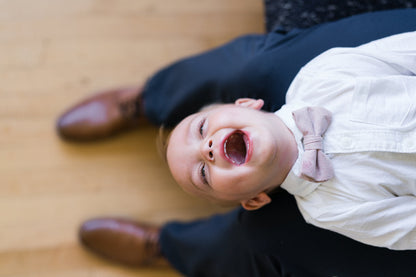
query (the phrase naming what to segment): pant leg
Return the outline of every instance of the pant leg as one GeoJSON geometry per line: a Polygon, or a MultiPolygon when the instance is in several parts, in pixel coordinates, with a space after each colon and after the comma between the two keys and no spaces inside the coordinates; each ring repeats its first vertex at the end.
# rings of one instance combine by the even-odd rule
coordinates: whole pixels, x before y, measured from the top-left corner
{"type": "Polygon", "coordinates": [[[379,38],[416,29],[416,9],[385,11],[358,15],[335,22],[327,23],[303,30],[293,30],[287,34],[283,34],[277,31],[264,35],[245,36],[212,51],[179,61],[155,74],[148,82],[144,93],[145,113],[156,125],[163,124],[172,126],[189,114],[194,112],[204,105],[213,102],[231,102],[240,97],[261,98],[265,100],[265,110],[276,111],[284,102],[286,92],[292,80],[301,67],[314,57],[326,50],[333,47],[353,47],[379,38]]]}
{"type": "MultiPolygon", "coordinates": [[[[416,251],[391,251],[386,249],[367,246],[332,232],[306,224],[299,213],[292,197],[283,192],[277,200],[256,212],[236,211],[227,214],[189,223],[169,223],[163,227],[161,237],[162,251],[173,266],[188,276],[413,276],[416,271],[413,265],[416,251]]],[[[295,31],[290,37],[281,39],[275,42],[272,38],[273,32],[264,38],[259,53],[253,54],[251,60],[246,62],[256,66],[255,70],[248,67],[240,68],[235,81],[223,80],[226,88],[238,88],[237,80],[249,87],[249,92],[267,99],[269,109],[273,110],[283,101],[280,96],[274,97],[273,89],[279,90],[281,86],[288,86],[291,80],[284,79],[286,75],[293,78],[301,65],[327,48],[338,46],[353,46],[396,33],[416,30],[416,10],[396,10],[356,16],[336,22],[320,25],[304,31],[295,31]],[[248,81],[240,76],[255,77],[248,81]],[[281,49],[281,54],[274,53],[275,49],[281,49]],[[278,72],[267,72],[271,68],[278,72]],[[273,63],[267,63],[271,58],[273,63]]],[[[198,67],[203,64],[193,64],[198,67]]]]}
{"type": "Polygon", "coordinates": [[[242,209],[237,209],[229,213],[222,215],[217,215],[207,219],[195,221],[188,223],[173,222],[166,225],[162,230],[160,240],[162,247],[162,252],[177,270],[187,276],[208,276],[212,277],[225,276],[246,276],[255,277],[274,276],[279,276],[278,270],[272,262],[268,259],[260,259],[255,255],[247,242],[248,237],[245,233],[244,229],[239,221],[239,217],[243,211],[242,209]],[[180,251],[176,250],[180,247],[180,251]]]}
{"type": "Polygon", "coordinates": [[[250,266],[251,262],[251,255],[245,254],[251,251],[244,243],[229,243],[229,237],[237,238],[232,242],[245,241],[240,232],[238,218],[241,211],[236,209],[235,211],[222,215],[217,215],[205,220],[200,220],[187,223],[172,222],[166,225],[162,230],[160,240],[163,254],[177,270],[187,276],[244,276],[243,273],[246,272],[246,276],[258,276],[253,271],[256,267],[250,266]],[[229,257],[233,257],[234,264],[229,264],[229,257]]]}
{"type": "Polygon", "coordinates": [[[215,277],[221,276],[252,277],[283,276],[314,277],[330,276],[347,277],[414,276],[416,272],[414,264],[416,257],[416,251],[396,251],[366,245],[336,233],[310,225],[305,222],[297,208],[295,199],[284,190],[272,195],[272,203],[259,210],[250,212],[238,209],[223,215],[217,215],[207,219],[186,223],[172,222],[163,227],[160,240],[163,253],[173,266],[186,276],[215,277]]]}
{"type": "Polygon", "coordinates": [[[207,52],[191,57],[183,59],[166,67],[158,72],[147,81],[143,95],[146,116],[157,125],[163,124],[167,126],[175,125],[179,121],[191,113],[198,111],[204,105],[213,102],[229,102],[231,98],[231,94],[224,93],[224,88],[225,84],[232,74],[241,68],[252,56],[256,54],[261,47],[266,36],[264,35],[247,35],[234,40],[222,46],[207,52]]]}

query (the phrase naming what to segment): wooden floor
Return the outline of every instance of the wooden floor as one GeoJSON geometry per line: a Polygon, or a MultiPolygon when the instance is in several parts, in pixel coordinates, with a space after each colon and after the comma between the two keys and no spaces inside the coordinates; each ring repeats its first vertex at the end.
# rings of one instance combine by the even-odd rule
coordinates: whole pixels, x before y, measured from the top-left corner
{"type": "Polygon", "coordinates": [[[57,116],[70,104],[99,89],[140,83],[156,70],[178,58],[209,49],[241,34],[263,31],[263,8],[260,0],[18,0],[10,1],[0,0],[0,276],[180,276],[173,269],[130,269],[110,264],[85,252],[77,243],[77,229],[82,220],[103,215],[117,215],[158,223],[174,219],[186,220],[211,214],[222,210],[212,205],[187,196],[175,185],[157,154],[154,141],[156,129],[150,126],[99,143],[89,144],[70,144],[62,142],[55,134],[54,126],[57,116]]]}

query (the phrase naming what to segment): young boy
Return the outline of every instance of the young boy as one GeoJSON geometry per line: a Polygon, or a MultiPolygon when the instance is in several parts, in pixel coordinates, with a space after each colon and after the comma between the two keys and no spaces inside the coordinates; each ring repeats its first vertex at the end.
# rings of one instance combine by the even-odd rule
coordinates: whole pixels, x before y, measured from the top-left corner
{"type": "Polygon", "coordinates": [[[416,39],[416,31],[389,37],[354,48],[336,48],[323,53],[305,66],[298,74],[289,88],[285,105],[274,114],[260,111],[263,100],[239,99],[233,104],[211,106],[184,119],[172,132],[167,149],[167,161],[174,178],[187,192],[223,202],[240,202],[243,207],[249,210],[257,209],[271,202],[268,193],[280,186],[295,195],[300,210],[306,221],[317,226],[335,231],[367,244],[400,250],[416,248],[416,39]]]}

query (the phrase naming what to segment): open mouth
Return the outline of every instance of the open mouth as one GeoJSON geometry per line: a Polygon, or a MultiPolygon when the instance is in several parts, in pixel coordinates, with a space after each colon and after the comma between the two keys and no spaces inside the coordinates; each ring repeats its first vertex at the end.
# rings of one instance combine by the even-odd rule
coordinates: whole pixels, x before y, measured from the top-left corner
{"type": "Polygon", "coordinates": [[[236,131],[232,133],[231,133],[224,143],[224,153],[225,155],[228,160],[235,164],[240,165],[244,164],[247,160],[247,155],[249,151],[249,140],[246,135],[246,134],[241,131],[236,131]]]}

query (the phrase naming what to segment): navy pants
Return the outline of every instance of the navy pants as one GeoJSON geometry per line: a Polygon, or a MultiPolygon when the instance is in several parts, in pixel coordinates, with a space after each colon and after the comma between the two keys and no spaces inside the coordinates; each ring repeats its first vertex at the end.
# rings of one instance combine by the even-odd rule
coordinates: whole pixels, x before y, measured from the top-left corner
{"type": "MultiPolygon", "coordinates": [[[[272,195],[272,203],[257,211],[249,212],[239,209],[225,214],[187,223],[171,222],[163,226],[160,240],[162,251],[174,267],[187,276],[367,276],[416,276],[416,251],[394,251],[368,246],[334,233],[306,224],[299,212],[293,197],[283,191],[272,195]]],[[[356,46],[383,37],[398,33],[416,30],[416,9],[378,12],[358,15],[335,22],[318,25],[311,28],[283,33],[276,30],[265,35],[250,35],[242,37],[211,51],[179,61],[158,72],[148,80],[144,95],[145,113],[155,124],[171,126],[210,102],[230,102],[241,97],[261,98],[265,100],[265,110],[274,111],[283,104],[288,86],[302,66],[317,55],[330,48],[356,46]]]]}

